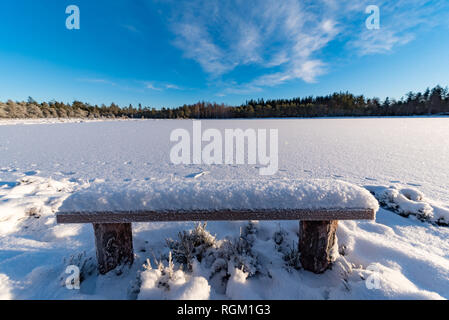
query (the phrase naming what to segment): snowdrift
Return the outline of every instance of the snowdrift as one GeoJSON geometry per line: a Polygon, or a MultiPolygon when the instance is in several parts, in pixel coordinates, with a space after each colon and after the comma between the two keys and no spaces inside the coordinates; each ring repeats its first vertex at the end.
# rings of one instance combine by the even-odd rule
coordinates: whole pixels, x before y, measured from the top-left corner
{"type": "Polygon", "coordinates": [[[449,226],[449,208],[445,208],[444,206],[426,198],[423,193],[416,189],[407,187],[408,188],[403,188],[395,186],[388,187],[378,186],[366,186],[366,189],[370,191],[376,198],[382,207],[392,211],[404,217],[414,216],[422,221],[426,221],[440,225],[449,226]]]}

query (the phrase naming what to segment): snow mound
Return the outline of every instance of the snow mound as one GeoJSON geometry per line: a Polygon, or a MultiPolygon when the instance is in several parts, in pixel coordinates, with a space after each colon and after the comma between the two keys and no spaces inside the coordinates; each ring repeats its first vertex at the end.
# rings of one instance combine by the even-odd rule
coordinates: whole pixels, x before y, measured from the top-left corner
{"type": "Polygon", "coordinates": [[[427,221],[443,225],[449,225],[449,209],[429,200],[427,200],[423,193],[418,190],[411,188],[402,188],[395,186],[388,187],[378,186],[366,186],[366,189],[370,191],[376,198],[382,207],[395,212],[405,217],[414,216],[423,221],[427,221]]]}
{"type": "Polygon", "coordinates": [[[160,280],[162,275],[160,270],[148,270],[142,273],[142,284],[139,296],[139,300],[205,300],[209,299],[210,291],[210,286],[207,280],[203,277],[192,277],[180,270],[175,271],[171,279],[169,280],[167,288],[163,287],[160,280]]]}
{"type": "Polygon", "coordinates": [[[190,275],[181,270],[174,270],[174,266],[170,255],[169,264],[167,267],[160,262],[157,269],[152,269],[150,261],[147,259],[147,265],[144,266],[146,270],[140,274],[142,282],[138,299],[141,300],[206,300],[210,298],[210,294],[211,288],[207,280],[203,277],[190,275]]]}
{"type": "Polygon", "coordinates": [[[59,181],[52,179],[33,176],[31,177],[24,177],[12,184],[11,187],[4,188],[0,188],[0,236],[8,234],[13,234],[19,231],[21,227],[20,223],[29,218],[34,218],[37,220],[43,217],[49,217],[53,218],[54,214],[64,201],[78,185],[66,179],[59,181]]]}
{"type": "Polygon", "coordinates": [[[136,181],[121,184],[109,183],[92,184],[90,188],[75,193],[65,201],[59,211],[62,212],[127,211],[152,210],[158,211],[181,210],[241,210],[318,209],[354,209],[371,208],[377,211],[379,202],[365,189],[346,182],[333,180],[301,180],[235,181],[196,181],[188,180],[170,181],[161,181],[136,181]]]}
{"type": "Polygon", "coordinates": [[[247,273],[240,269],[234,268],[232,271],[231,276],[227,284],[226,292],[226,296],[234,300],[260,300],[262,299],[249,284],[248,277],[248,273],[247,273]]]}

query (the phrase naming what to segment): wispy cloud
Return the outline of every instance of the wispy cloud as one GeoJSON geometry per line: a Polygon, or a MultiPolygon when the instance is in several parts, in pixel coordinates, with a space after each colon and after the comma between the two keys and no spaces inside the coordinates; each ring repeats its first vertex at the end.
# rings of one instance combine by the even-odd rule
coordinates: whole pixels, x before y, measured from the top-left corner
{"type": "Polygon", "coordinates": [[[154,90],[155,91],[174,90],[184,90],[183,88],[177,85],[169,83],[162,83],[148,82],[144,82],[144,85],[146,89],[154,90]]]}
{"type": "Polygon", "coordinates": [[[136,26],[128,24],[124,24],[123,26],[122,24],[122,27],[131,32],[136,33],[140,33],[140,31],[136,26]]]}
{"type": "Polygon", "coordinates": [[[218,76],[228,73],[238,66],[254,64],[268,70],[277,67],[282,69],[262,76],[248,83],[246,87],[253,87],[267,85],[275,85],[291,79],[302,79],[307,82],[313,82],[317,76],[321,74],[325,63],[312,56],[336,37],[338,29],[335,21],[318,15],[300,2],[295,0],[279,0],[252,1],[230,0],[232,1],[200,0],[198,1],[181,1],[176,7],[180,10],[175,12],[172,24],[172,29],[176,36],[175,45],[184,51],[185,56],[198,62],[206,72],[214,76],[218,76]]]}
{"type": "Polygon", "coordinates": [[[331,41],[335,38],[339,30],[337,22],[330,18],[323,16],[318,8],[312,8],[304,2],[292,0],[243,1],[239,0],[223,1],[212,0],[204,1],[178,1],[173,17],[171,27],[176,37],[174,44],[184,52],[185,57],[197,61],[205,71],[215,78],[233,71],[237,66],[255,65],[265,70],[265,74],[242,84],[227,85],[225,92],[236,92],[259,91],[262,86],[275,86],[293,79],[301,79],[307,82],[314,82],[319,75],[323,74],[326,63],[314,56],[331,41]]]}
{"type": "Polygon", "coordinates": [[[172,14],[169,23],[175,38],[173,44],[181,50],[186,58],[194,60],[216,81],[219,77],[230,73],[238,67],[252,65],[262,70],[263,74],[240,83],[230,81],[222,92],[229,93],[258,91],[263,87],[276,86],[291,80],[300,79],[309,83],[315,82],[319,76],[325,73],[330,62],[323,60],[320,54],[331,42],[338,39],[346,42],[348,50],[362,55],[392,52],[396,47],[414,40],[417,28],[443,22],[443,12],[449,13],[448,0],[434,0],[430,6],[428,0],[312,0],[226,0],[178,0],[174,2],[165,0],[172,3],[172,14]],[[365,7],[376,3],[381,9],[381,31],[367,30],[364,23],[366,18],[365,7]]]}
{"type": "Polygon", "coordinates": [[[360,38],[350,42],[350,46],[353,46],[358,52],[361,55],[378,54],[391,52],[395,47],[406,44],[413,40],[414,40],[415,36],[411,33],[399,34],[394,31],[381,29],[383,30],[372,30],[369,32],[363,32],[360,37],[360,38]]]}
{"type": "Polygon", "coordinates": [[[164,89],[155,86],[153,83],[146,82],[145,84],[145,88],[148,89],[156,91],[161,91],[164,89]]]}
{"type": "Polygon", "coordinates": [[[184,89],[176,85],[172,84],[166,84],[165,87],[166,89],[171,90],[184,90],[184,89]]]}
{"type": "MultiPolygon", "coordinates": [[[[406,44],[416,39],[416,34],[421,31],[426,29],[445,24],[449,19],[449,1],[445,0],[442,1],[438,0],[431,1],[427,0],[400,0],[394,1],[382,0],[378,0],[374,2],[379,6],[380,10],[381,28],[378,30],[369,30],[363,27],[361,32],[357,37],[353,37],[348,43],[349,47],[354,48],[360,55],[375,54],[382,54],[392,52],[395,48],[406,44]]],[[[372,0],[359,1],[357,6],[349,6],[343,7],[343,12],[357,12],[363,10],[367,5],[372,4],[372,0]]]]}

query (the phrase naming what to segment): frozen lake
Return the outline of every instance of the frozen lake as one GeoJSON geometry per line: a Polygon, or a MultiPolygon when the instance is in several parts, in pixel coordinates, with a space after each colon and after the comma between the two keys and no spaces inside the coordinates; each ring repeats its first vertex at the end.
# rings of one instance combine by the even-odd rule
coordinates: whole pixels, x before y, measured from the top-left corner
{"type": "Polygon", "coordinates": [[[387,185],[397,184],[414,186],[433,199],[449,202],[449,118],[364,118],[360,119],[303,119],[281,120],[213,120],[202,121],[203,130],[213,127],[222,131],[233,128],[279,129],[279,170],[275,176],[261,177],[257,165],[173,165],[170,161],[170,148],[174,145],[169,139],[171,131],[180,127],[192,131],[192,120],[147,120],[28,125],[0,125],[0,182],[12,182],[25,175],[37,175],[43,177],[81,179],[85,180],[110,179],[128,181],[136,179],[188,179],[204,171],[200,179],[268,179],[327,178],[338,179],[362,185],[387,185]]]}

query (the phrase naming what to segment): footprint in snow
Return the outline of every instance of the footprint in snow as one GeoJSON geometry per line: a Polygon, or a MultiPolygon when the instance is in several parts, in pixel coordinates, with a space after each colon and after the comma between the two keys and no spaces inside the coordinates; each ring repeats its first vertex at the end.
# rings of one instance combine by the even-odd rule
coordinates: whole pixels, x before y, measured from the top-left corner
{"type": "Polygon", "coordinates": [[[76,172],[71,171],[69,172],[60,172],[64,175],[67,176],[71,176],[76,174],[76,172]]]}
{"type": "Polygon", "coordinates": [[[37,175],[40,171],[36,170],[33,170],[29,171],[23,173],[27,176],[33,176],[37,175]]]}
{"type": "Polygon", "coordinates": [[[415,187],[421,187],[422,185],[421,184],[411,183],[407,183],[407,185],[415,187]]]}
{"type": "Polygon", "coordinates": [[[207,171],[201,171],[203,172],[188,174],[190,175],[185,176],[185,178],[191,178],[196,179],[204,175],[206,175],[210,173],[207,171]]]}
{"type": "Polygon", "coordinates": [[[18,185],[18,182],[10,182],[0,181],[0,189],[5,189],[3,188],[10,189],[11,189],[18,185]]]}

